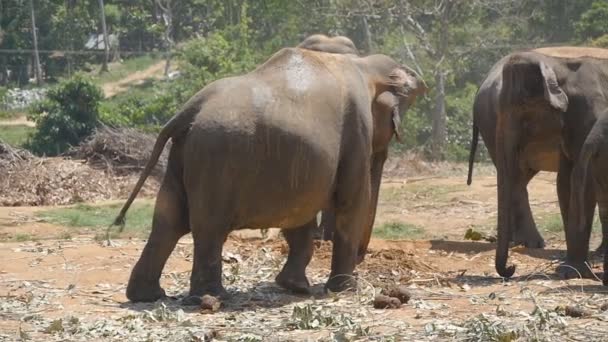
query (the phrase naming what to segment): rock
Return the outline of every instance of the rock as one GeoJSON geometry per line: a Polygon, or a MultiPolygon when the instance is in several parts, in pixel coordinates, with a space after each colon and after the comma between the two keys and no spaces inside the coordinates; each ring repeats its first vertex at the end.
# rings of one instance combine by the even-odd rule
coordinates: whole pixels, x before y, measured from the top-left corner
{"type": "Polygon", "coordinates": [[[602,306],[601,304],[600,310],[603,311],[608,311],[608,302],[606,304],[605,302],[602,306]]]}
{"type": "Polygon", "coordinates": [[[379,309],[385,309],[398,308],[402,305],[399,299],[387,296],[380,294],[380,295],[375,296],[373,304],[374,308],[379,309]]]}
{"type": "Polygon", "coordinates": [[[411,294],[407,289],[406,287],[402,286],[395,286],[381,292],[383,294],[390,297],[397,298],[400,302],[402,304],[407,304],[411,298],[411,294]]]}
{"type": "Polygon", "coordinates": [[[215,297],[210,295],[204,295],[201,299],[201,308],[203,311],[210,312],[216,312],[220,309],[221,305],[221,301],[215,297]]]}

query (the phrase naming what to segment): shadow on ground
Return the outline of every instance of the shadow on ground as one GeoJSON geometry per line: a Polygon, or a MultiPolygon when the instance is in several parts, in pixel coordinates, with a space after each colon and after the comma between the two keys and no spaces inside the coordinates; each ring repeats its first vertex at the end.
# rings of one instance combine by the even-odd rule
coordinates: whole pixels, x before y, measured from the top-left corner
{"type": "MultiPolygon", "coordinates": [[[[279,308],[294,303],[302,302],[311,298],[318,299],[322,299],[327,298],[328,294],[324,291],[324,284],[316,284],[311,287],[311,294],[307,295],[298,295],[288,291],[278,286],[273,282],[262,282],[257,285],[245,291],[234,290],[228,289],[228,294],[225,298],[221,299],[222,305],[219,312],[246,312],[250,311],[254,312],[259,308],[279,308]]],[[[121,308],[141,312],[154,310],[160,303],[164,303],[166,307],[172,310],[182,309],[183,311],[188,313],[197,312],[201,310],[199,306],[187,306],[182,304],[180,300],[187,295],[183,294],[178,296],[166,298],[153,303],[139,303],[125,302],[119,305],[121,308]]]]}

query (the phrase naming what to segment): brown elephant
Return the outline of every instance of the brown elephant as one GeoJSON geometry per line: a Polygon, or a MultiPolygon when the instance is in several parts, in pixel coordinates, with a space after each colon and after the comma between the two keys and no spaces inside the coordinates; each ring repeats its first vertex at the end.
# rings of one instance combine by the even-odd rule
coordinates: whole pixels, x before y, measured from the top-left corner
{"type": "MultiPolygon", "coordinates": [[[[373,153],[372,160],[372,196],[370,220],[358,249],[358,264],[364,259],[371,237],[376,211],[383,167],[388,155],[388,149],[389,143],[393,136],[400,137],[399,130],[375,130],[372,149],[373,153]]],[[[417,75],[420,82],[417,93],[405,98],[396,96],[391,92],[387,91],[380,95],[373,104],[372,112],[382,114],[374,115],[374,127],[389,127],[392,123],[397,129],[400,125],[400,118],[415,101],[416,95],[423,94],[427,89],[421,77],[417,75]],[[397,108],[400,115],[390,113],[397,108]],[[390,119],[395,121],[389,122],[385,120],[390,119]]],[[[307,38],[297,47],[318,51],[358,56],[358,51],[352,40],[343,36],[329,37],[318,34],[307,38]]],[[[336,225],[336,216],[333,208],[322,211],[321,223],[317,231],[318,235],[323,234],[323,240],[332,240],[336,225]]]]}
{"type": "MultiPolygon", "coordinates": [[[[589,233],[586,231],[585,212],[586,208],[580,204],[585,203],[586,193],[591,188],[595,194],[598,202],[599,216],[602,227],[603,237],[603,241],[608,241],[608,109],[605,109],[597,118],[585,140],[581,150],[579,159],[573,171],[572,184],[572,200],[570,214],[570,228],[578,235],[584,237],[589,233]],[[588,179],[591,175],[591,185],[588,184],[588,179]]],[[[604,259],[604,267],[603,284],[608,287],[608,251],[605,244],[603,251],[604,259]]],[[[581,121],[574,123],[578,126],[586,125],[581,121]]]]}
{"type": "MultiPolygon", "coordinates": [[[[590,272],[585,264],[589,247],[589,238],[596,201],[591,185],[586,183],[584,201],[578,204],[572,196],[572,169],[576,164],[585,139],[599,113],[607,107],[608,89],[605,81],[608,77],[608,50],[591,48],[555,47],[514,53],[502,59],[490,74],[493,95],[490,101],[496,110],[495,157],[498,180],[498,243],[496,254],[496,270],[503,277],[511,277],[515,270],[514,266],[507,267],[509,241],[512,233],[521,222],[527,223],[531,216],[521,217],[521,201],[527,201],[527,193],[522,190],[536,170],[552,169],[555,164],[554,152],[555,142],[559,142],[559,161],[557,181],[559,202],[566,233],[567,247],[567,265],[576,269],[578,273],[588,276],[590,272]],[[584,233],[579,232],[569,223],[569,219],[581,220],[584,233]],[[581,205],[581,210],[573,213],[572,208],[581,205]]],[[[571,267],[560,267],[557,272],[567,277],[571,275],[571,267]]]]}
{"type": "Polygon", "coordinates": [[[280,286],[298,292],[308,292],[309,284],[304,272],[313,254],[312,234],[318,211],[331,207],[335,209],[336,223],[330,276],[325,286],[332,291],[339,291],[355,285],[352,275],[356,263],[358,246],[369,224],[373,193],[371,170],[374,142],[391,136],[399,119],[398,103],[389,111],[376,111],[385,91],[406,100],[422,91],[423,83],[412,71],[384,55],[375,55],[363,58],[287,47],[279,51],[255,70],[245,75],[218,80],[206,86],[188,101],[183,107],[162,129],[155,144],[151,157],[130,196],[114,223],[122,225],[126,213],[156,162],[168,139],[172,139],[167,171],[156,200],[151,234],[139,260],[132,271],[126,294],[131,301],[154,301],[166,295],[158,282],[165,263],[180,237],[191,231],[194,242],[194,256],[189,295],[183,303],[195,305],[203,294],[225,294],[222,282],[222,247],[230,231],[245,228],[281,227],[290,249],[286,263],[276,279],[280,286]]]}

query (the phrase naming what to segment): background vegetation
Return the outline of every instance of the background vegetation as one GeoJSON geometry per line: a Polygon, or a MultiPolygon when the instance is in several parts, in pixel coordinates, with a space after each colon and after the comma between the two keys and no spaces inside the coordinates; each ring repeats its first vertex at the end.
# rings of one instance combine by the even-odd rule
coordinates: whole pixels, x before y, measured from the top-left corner
{"type": "Polygon", "coordinates": [[[69,104],[81,98],[81,93],[67,92],[66,83],[61,83],[43,104],[33,107],[32,116],[38,123],[38,130],[33,137],[30,147],[39,153],[54,154],[81,139],[94,124],[92,119],[113,125],[136,126],[152,131],[164,123],[193,93],[215,79],[249,71],[282,47],[295,45],[310,34],[346,35],[355,41],[362,53],[385,53],[419,71],[432,89],[409,113],[403,122],[406,138],[397,150],[416,149],[435,159],[463,159],[467,154],[470,139],[471,105],[478,86],[494,63],[501,57],[514,50],[553,45],[586,45],[608,47],[608,2],[601,0],[316,0],[116,0],[94,1],[59,0],[1,0],[0,5],[0,98],[11,87],[49,86],[62,79],[77,77],[78,89],[84,91],[89,102],[78,102],[78,108],[60,108],[59,103],[69,104]],[[149,82],[110,98],[102,99],[90,83],[101,84],[119,79],[133,70],[159,62],[163,58],[166,78],[149,82]],[[91,48],[84,45],[91,39],[106,43],[107,48],[91,48]],[[42,120],[43,113],[67,115],[67,119],[49,118],[42,120]],[[78,72],[93,75],[92,81],[76,76],[78,72]],[[96,75],[109,64],[109,72],[96,75]],[[64,136],[76,129],[76,137],[64,136]],[[177,68],[179,75],[169,73],[177,68]]]}

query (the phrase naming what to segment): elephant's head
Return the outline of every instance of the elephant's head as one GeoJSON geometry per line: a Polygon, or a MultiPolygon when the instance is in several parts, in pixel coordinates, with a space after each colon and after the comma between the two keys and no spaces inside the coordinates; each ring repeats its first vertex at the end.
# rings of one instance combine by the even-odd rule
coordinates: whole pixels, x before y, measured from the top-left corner
{"type": "Polygon", "coordinates": [[[416,98],[427,91],[427,86],[420,76],[408,67],[399,64],[387,56],[381,55],[373,55],[355,60],[360,67],[362,73],[367,76],[369,89],[372,95],[373,137],[372,144],[371,178],[372,192],[371,190],[372,203],[370,215],[358,249],[359,263],[363,260],[370,240],[374,222],[379,190],[384,163],[387,157],[389,143],[394,135],[398,140],[400,136],[399,130],[402,117],[405,112],[414,102],[416,98]]]}
{"type": "Polygon", "coordinates": [[[401,135],[399,131],[403,115],[407,110],[415,101],[417,97],[424,94],[428,89],[423,79],[414,71],[406,66],[400,65],[387,56],[381,55],[373,55],[361,59],[365,67],[372,76],[371,86],[375,96],[372,103],[372,112],[374,124],[374,128],[373,149],[374,153],[387,149],[391,138],[394,136],[399,140],[401,135]]]}
{"type": "Polygon", "coordinates": [[[296,47],[310,50],[330,53],[358,55],[358,50],[352,40],[344,36],[329,37],[322,34],[315,34],[308,37],[296,47]]]}
{"type": "Polygon", "coordinates": [[[517,178],[522,172],[518,170],[520,166],[517,158],[524,122],[536,115],[553,115],[558,116],[562,113],[567,111],[569,102],[567,94],[561,84],[564,80],[558,75],[566,75],[567,71],[565,66],[546,56],[535,52],[524,52],[513,54],[505,58],[502,70],[502,85],[499,96],[499,107],[496,132],[496,159],[498,186],[498,233],[495,266],[498,273],[503,277],[508,278],[512,276],[515,270],[515,266],[507,266],[509,241],[512,233],[513,221],[513,188],[523,181],[517,178]]]}

